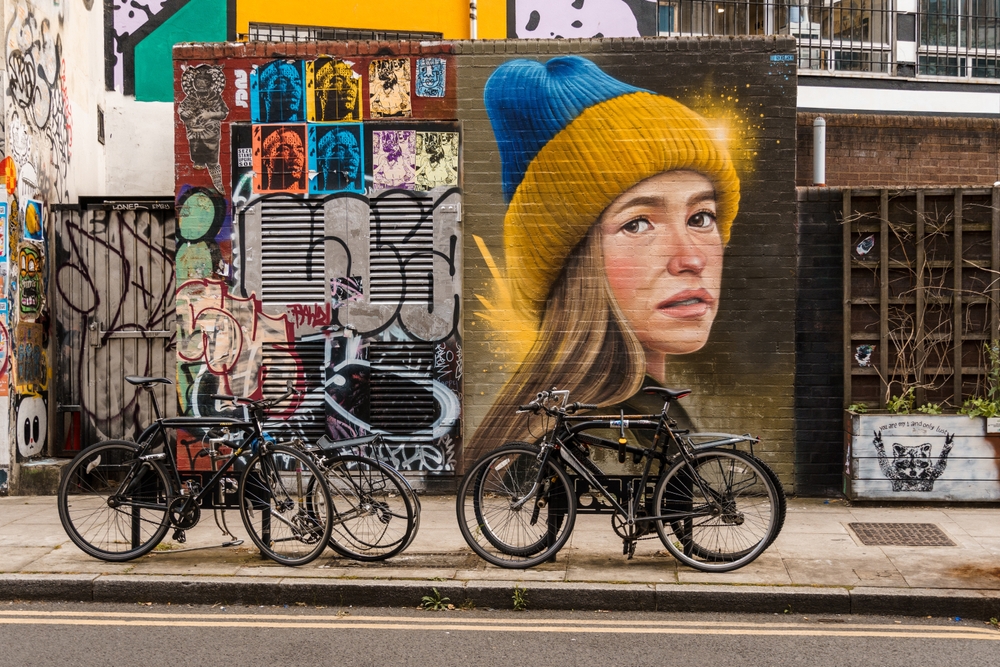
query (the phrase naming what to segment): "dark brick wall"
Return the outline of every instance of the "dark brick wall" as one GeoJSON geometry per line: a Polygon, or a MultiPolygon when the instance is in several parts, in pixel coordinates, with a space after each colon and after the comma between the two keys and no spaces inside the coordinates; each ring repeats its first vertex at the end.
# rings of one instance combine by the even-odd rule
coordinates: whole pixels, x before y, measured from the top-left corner
{"type": "Polygon", "coordinates": [[[475,237],[479,237],[502,270],[503,266],[503,219],[506,208],[501,193],[496,142],[483,105],[483,85],[497,66],[516,57],[543,60],[569,52],[587,57],[612,76],[642,88],[675,97],[689,106],[722,113],[731,109],[734,120],[730,127],[741,185],[740,208],[725,255],[721,305],[708,344],[700,352],[671,358],[669,384],[691,386],[696,393],[684,402],[699,429],[762,435],[761,455],[778,472],[790,491],[794,487],[793,397],[795,345],[795,90],[794,64],[770,56],[795,51],[792,39],[747,39],[579,40],[456,43],[459,118],[463,121],[465,284],[464,310],[466,443],[511,370],[506,354],[484,329],[477,296],[488,297],[493,280],[475,237]]]}
{"type": "Polygon", "coordinates": [[[826,185],[833,187],[991,186],[1000,176],[1000,118],[982,118],[856,114],[818,114],[798,112],[797,185],[806,186],[813,184],[813,120],[820,115],[826,120],[826,185]]]}
{"type": "Polygon", "coordinates": [[[797,192],[798,206],[797,263],[798,267],[795,328],[796,368],[795,391],[795,489],[799,495],[818,495],[839,494],[842,487],[843,445],[843,381],[842,230],[841,226],[842,190],[834,188],[799,188],[797,192]]]}

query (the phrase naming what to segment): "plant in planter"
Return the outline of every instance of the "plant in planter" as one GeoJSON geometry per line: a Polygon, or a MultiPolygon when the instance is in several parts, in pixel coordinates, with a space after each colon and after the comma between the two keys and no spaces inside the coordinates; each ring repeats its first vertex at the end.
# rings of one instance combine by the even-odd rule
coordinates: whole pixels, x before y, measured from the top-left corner
{"type": "Polygon", "coordinates": [[[1000,417],[1000,334],[998,310],[1000,283],[990,269],[996,249],[992,243],[993,192],[882,192],[867,201],[845,197],[844,245],[845,273],[845,390],[848,406],[845,421],[845,493],[853,499],[945,500],[1000,501],[1000,442],[987,434],[987,417],[1000,417]]]}

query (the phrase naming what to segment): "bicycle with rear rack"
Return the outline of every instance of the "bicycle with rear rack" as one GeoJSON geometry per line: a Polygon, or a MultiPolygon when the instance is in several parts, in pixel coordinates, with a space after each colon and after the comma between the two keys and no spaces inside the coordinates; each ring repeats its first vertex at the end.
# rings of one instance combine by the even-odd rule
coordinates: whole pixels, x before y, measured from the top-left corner
{"type": "Polygon", "coordinates": [[[695,433],[681,429],[668,413],[671,404],[692,392],[645,386],[644,392],[664,398],[662,412],[650,415],[576,414],[583,410],[597,410],[598,406],[569,402],[569,391],[541,391],[533,402],[518,408],[517,412],[544,416],[549,422],[540,443],[512,442],[482,456],[466,473],[458,490],[457,511],[461,533],[472,549],[491,564],[509,568],[528,568],[553,558],[569,539],[579,510],[611,513],[613,530],[623,539],[623,554],[632,558],[638,539],[658,537],[671,555],[683,564],[702,571],[723,572],[743,567],[758,557],[775,540],[784,522],[786,502],[781,484],[774,472],[753,453],[760,439],[749,434],[695,433]],[[607,476],[591,458],[592,448],[616,449],[621,464],[630,456],[634,464],[643,464],[639,475],[607,476]],[[653,432],[650,447],[631,445],[625,431],[653,432]],[[612,429],[620,434],[617,442],[587,431],[612,429]]]}
{"type": "MultiPolygon", "coordinates": [[[[245,408],[248,420],[225,417],[162,417],[154,394],[152,404],[156,418],[135,440],[108,440],[86,447],[67,467],[58,492],[59,517],[69,537],[83,551],[99,559],[116,562],[128,561],[153,551],[172,527],[174,540],[184,543],[187,531],[198,525],[203,505],[216,509],[216,522],[230,540],[221,546],[234,546],[242,542],[230,533],[221,510],[236,503],[248,535],[264,556],[284,565],[303,565],[315,559],[329,543],[332,529],[332,500],[322,471],[311,457],[294,447],[274,442],[261,427],[267,410],[293,395],[291,389],[283,396],[275,399],[254,400],[223,395],[212,396],[217,400],[230,400],[245,408]],[[185,471],[183,478],[167,431],[187,428],[207,432],[206,444],[191,461],[207,456],[211,465],[209,472],[185,471]]],[[[168,378],[129,376],[126,381],[149,392],[156,384],[172,384],[168,378]]]]}

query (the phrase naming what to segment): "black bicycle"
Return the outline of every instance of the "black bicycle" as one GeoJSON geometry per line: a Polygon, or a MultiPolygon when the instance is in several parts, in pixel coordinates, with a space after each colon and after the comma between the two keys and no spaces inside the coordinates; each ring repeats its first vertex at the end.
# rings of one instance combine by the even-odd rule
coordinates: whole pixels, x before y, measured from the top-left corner
{"type": "Polygon", "coordinates": [[[466,474],[458,491],[457,510],[460,529],[469,546],[489,563],[508,568],[527,568],[551,559],[568,542],[578,511],[610,512],[614,529],[623,540],[623,552],[631,559],[638,540],[656,533],[668,551],[680,562],[702,571],[723,572],[743,567],[755,559],[776,539],[784,521],[786,502],[780,482],[772,470],[752,453],[759,437],[718,433],[693,434],[680,428],[668,415],[669,406],[691,392],[648,386],[643,391],[664,398],[663,411],[654,415],[576,415],[577,411],[597,409],[596,405],[568,404],[569,392],[555,390],[538,393],[537,399],[517,410],[547,417],[554,422],[537,445],[523,442],[509,443],[481,457],[466,474]],[[644,463],[640,475],[606,475],[591,459],[592,447],[615,449],[622,464],[630,456],[635,464],[644,463]],[[651,447],[630,445],[625,431],[652,431],[651,447]],[[589,432],[600,429],[613,429],[620,434],[617,442],[589,432]]]}
{"type": "MultiPolygon", "coordinates": [[[[112,440],[97,443],[80,452],[66,470],[58,492],[58,509],[61,522],[71,540],[87,554],[106,561],[122,562],[151,552],[173,527],[175,540],[184,542],[185,532],[200,522],[202,506],[224,507],[235,502],[249,536],[264,555],[283,565],[303,565],[315,559],[329,543],[332,527],[332,499],[325,483],[314,483],[324,475],[312,458],[294,447],[275,443],[261,428],[267,410],[291,396],[292,390],[277,399],[254,400],[217,394],[214,399],[232,401],[244,407],[249,420],[224,417],[161,417],[154,394],[153,407],[156,418],[134,441],[112,440]],[[167,430],[188,429],[208,432],[207,447],[201,448],[194,458],[209,457],[211,470],[204,475],[186,473],[183,479],[167,430]]],[[[148,391],[156,384],[172,384],[166,377],[129,377],[125,380],[148,391]]]]}
{"type": "Polygon", "coordinates": [[[324,436],[316,444],[306,445],[300,441],[296,444],[314,459],[322,471],[332,499],[332,531],[329,546],[340,555],[360,561],[378,561],[387,559],[401,552],[410,545],[418,530],[421,506],[417,495],[403,475],[392,466],[373,456],[364,455],[369,452],[376,454],[383,444],[382,436],[377,434],[338,441],[334,441],[324,436]]]}

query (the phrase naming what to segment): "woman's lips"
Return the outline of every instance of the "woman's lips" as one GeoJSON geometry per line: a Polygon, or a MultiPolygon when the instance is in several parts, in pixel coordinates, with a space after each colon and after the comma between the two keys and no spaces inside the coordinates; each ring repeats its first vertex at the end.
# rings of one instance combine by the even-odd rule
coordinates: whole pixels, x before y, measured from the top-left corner
{"type": "Polygon", "coordinates": [[[678,293],[658,304],[657,310],[672,318],[683,319],[697,319],[711,312],[715,300],[707,290],[686,290],[678,293]]]}

